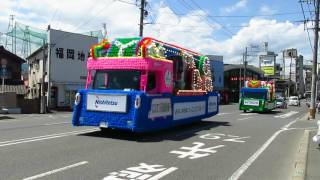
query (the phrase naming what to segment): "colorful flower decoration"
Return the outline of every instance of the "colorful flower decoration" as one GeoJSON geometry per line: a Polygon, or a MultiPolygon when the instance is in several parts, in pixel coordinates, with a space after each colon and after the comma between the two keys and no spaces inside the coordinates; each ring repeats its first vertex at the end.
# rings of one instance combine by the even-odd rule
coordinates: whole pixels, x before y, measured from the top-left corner
{"type": "Polygon", "coordinates": [[[90,49],[90,53],[91,55],[94,59],[101,56],[100,54],[102,53],[99,53],[103,50],[108,50],[106,49],[110,48],[111,44],[110,43],[107,39],[103,39],[99,44],[93,45],[90,49]]]}
{"type": "Polygon", "coordinates": [[[257,88],[261,87],[261,81],[257,80],[249,80],[247,83],[247,87],[253,88],[257,88]]]}

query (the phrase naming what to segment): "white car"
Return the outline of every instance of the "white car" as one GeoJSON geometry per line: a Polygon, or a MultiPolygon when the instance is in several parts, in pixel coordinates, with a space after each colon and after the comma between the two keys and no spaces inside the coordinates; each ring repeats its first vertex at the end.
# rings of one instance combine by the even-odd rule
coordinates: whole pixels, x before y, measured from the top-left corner
{"type": "Polygon", "coordinates": [[[289,98],[288,105],[292,106],[292,105],[296,106],[300,106],[300,101],[298,97],[299,96],[290,96],[289,98]]]}

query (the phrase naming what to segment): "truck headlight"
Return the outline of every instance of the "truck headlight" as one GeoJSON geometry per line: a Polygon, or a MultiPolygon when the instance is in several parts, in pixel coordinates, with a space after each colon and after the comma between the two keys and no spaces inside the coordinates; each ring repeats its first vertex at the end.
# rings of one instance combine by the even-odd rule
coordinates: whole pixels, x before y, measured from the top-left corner
{"type": "Polygon", "coordinates": [[[77,94],[76,92],[75,99],[74,105],[75,103],[75,105],[79,105],[80,103],[81,98],[81,94],[78,92],[77,94]]]}
{"type": "Polygon", "coordinates": [[[136,109],[140,108],[141,104],[141,98],[138,94],[135,99],[135,107],[136,109]]]}

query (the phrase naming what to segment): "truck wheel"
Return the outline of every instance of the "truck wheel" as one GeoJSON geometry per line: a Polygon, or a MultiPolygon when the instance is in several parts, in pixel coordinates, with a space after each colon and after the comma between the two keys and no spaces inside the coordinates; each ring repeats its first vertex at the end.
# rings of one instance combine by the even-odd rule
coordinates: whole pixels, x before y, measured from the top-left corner
{"type": "Polygon", "coordinates": [[[248,110],[243,110],[244,113],[248,112],[246,111],[248,110]]]}

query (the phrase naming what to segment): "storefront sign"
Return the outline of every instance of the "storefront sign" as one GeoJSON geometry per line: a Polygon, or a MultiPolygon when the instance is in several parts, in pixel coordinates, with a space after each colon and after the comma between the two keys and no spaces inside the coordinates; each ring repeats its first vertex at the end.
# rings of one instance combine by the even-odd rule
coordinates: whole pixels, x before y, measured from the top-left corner
{"type": "Polygon", "coordinates": [[[190,102],[176,103],[175,102],[173,112],[174,110],[173,120],[177,120],[187,118],[203,115],[205,114],[206,106],[206,102],[204,101],[198,101],[196,102],[190,102]]]}
{"type": "Polygon", "coordinates": [[[246,100],[245,98],[244,103],[244,105],[257,106],[259,106],[259,100],[246,100]]]}
{"type": "Polygon", "coordinates": [[[166,116],[170,116],[172,115],[171,104],[171,99],[169,98],[155,98],[157,99],[152,99],[151,106],[151,108],[148,115],[148,118],[152,118],[166,116]]]}
{"type": "Polygon", "coordinates": [[[274,75],[275,73],[275,68],[272,66],[263,66],[265,67],[261,67],[261,69],[264,73],[264,75],[269,76],[270,75],[274,75]]]}
{"type": "Polygon", "coordinates": [[[127,96],[125,95],[119,95],[93,94],[88,94],[87,97],[87,110],[96,111],[115,112],[121,112],[123,113],[127,112],[127,96]]]}
{"type": "Polygon", "coordinates": [[[217,100],[217,96],[210,96],[208,99],[208,113],[216,112],[217,110],[217,102],[218,104],[217,100]]]}

